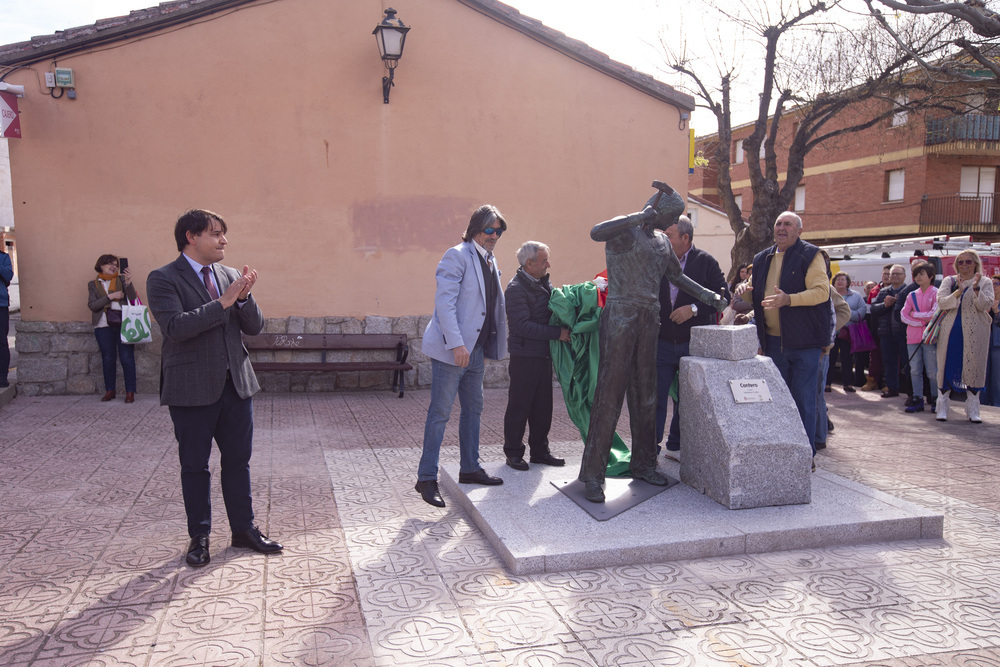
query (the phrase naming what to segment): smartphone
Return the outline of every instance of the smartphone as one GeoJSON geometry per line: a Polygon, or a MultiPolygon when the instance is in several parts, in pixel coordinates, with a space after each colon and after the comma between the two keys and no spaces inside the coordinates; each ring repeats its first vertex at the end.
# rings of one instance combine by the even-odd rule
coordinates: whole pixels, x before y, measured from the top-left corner
{"type": "Polygon", "coordinates": [[[128,267],[128,259],[122,256],[119,260],[119,273],[123,273],[128,267]]]}

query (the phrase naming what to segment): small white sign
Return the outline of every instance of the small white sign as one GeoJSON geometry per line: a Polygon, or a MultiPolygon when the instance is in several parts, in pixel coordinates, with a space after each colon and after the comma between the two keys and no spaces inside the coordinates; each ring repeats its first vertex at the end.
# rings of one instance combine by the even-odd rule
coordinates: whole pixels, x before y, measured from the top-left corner
{"type": "Polygon", "coordinates": [[[731,389],[736,403],[747,403],[768,402],[773,401],[765,379],[740,379],[738,380],[730,380],[731,389]]]}

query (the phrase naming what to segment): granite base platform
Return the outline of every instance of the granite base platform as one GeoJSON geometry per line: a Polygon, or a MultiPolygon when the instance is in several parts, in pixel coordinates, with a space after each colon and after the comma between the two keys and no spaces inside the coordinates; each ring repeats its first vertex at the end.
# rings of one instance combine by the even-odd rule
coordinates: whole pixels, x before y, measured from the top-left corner
{"type": "MultiPolygon", "coordinates": [[[[811,504],[730,510],[681,482],[608,521],[596,521],[552,485],[576,477],[581,460],[570,458],[562,469],[533,464],[527,472],[515,471],[502,463],[483,463],[486,472],[504,478],[503,486],[489,487],[457,484],[458,464],[442,466],[440,480],[447,501],[460,505],[490,542],[511,574],[527,574],[841,545],[943,537],[943,515],[819,469],[812,477],[812,500],[811,504]]],[[[660,464],[659,471],[678,479],[679,465],[670,461],[660,464]]]]}

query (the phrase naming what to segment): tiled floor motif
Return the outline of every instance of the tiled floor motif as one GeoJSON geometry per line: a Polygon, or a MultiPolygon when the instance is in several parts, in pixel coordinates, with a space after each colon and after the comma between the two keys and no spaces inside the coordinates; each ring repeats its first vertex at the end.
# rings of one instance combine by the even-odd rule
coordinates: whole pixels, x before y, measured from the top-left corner
{"type": "MultiPolygon", "coordinates": [[[[412,489],[429,392],[411,390],[403,400],[388,392],[333,394],[259,395],[255,402],[255,450],[252,465],[257,522],[287,547],[282,555],[267,557],[229,546],[221,496],[216,492],[211,564],[197,571],[184,566],[185,530],[170,416],[148,395],[129,406],[92,397],[18,398],[0,411],[0,509],[0,665],[218,665],[663,666],[755,665],[909,667],[1000,665],[1000,409],[984,408],[984,425],[935,421],[932,414],[903,415],[902,405],[867,394],[846,395],[837,390],[827,395],[836,429],[818,460],[822,468],[946,513],[945,539],[827,548],[525,576],[509,576],[480,533],[452,503],[442,511],[422,503],[412,489]]],[[[487,390],[481,449],[484,460],[500,460],[505,390],[487,390]]],[[[557,454],[578,455],[582,445],[567,415],[558,407],[550,439],[557,454]]],[[[457,461],[457,422],[449,423],[441,461],[457,461]]]]}

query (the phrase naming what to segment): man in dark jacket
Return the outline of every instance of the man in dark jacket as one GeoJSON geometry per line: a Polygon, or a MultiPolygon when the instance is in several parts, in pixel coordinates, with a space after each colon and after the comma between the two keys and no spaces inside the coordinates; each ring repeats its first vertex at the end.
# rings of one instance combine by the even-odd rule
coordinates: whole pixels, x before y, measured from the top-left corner
{"type": "Polygon", "coordinates": [[[899,371],[905,365],[908,369],[906,346],[906,325],[901,322],[900,315],[905,297],[906,268],[896,263],[890,270],[890,283],[881,289],[871,308],[872,316],[878,318],[878,334],[885,376],[886,390],[881,393],[883,398],[899,397],[900,380],[899,371]]]}
{"type": "MultiPolygon", "coordinates": [[[[659,291],[660,313],[660,330],[657,345],[657,381],[656,442],[662,442],[664,435],[669,391],[680,365],[680,359],[689,354],[691,331],[694,326],[716,324],[716,312],[710,308],[700,307],[694,297],[675,286],[665,276],[661,279],[659,291]]],[[[724,276],[718,263],[711,255],[693,246],[693,226],[688,216],[680,216],[677,223],[667,229],[665,233],[680,264],[683,274],[701,285],[730,299],[724,276]]],[[[679,403],[675,400],[673,413],[665,445],[668,457],[678,459],[680,446],[679,419],[679,403]]]]}
{"type": "Polygon", "coordinates": [[[527,425],[529,432],[529,459],[531,463],[563,466],[565,461],[551,455],[547,436],[550,430],[553,405],[552,392],[552,371],[549,342],[553,339],[569,343],[570,333],[568,329],[550,325],[549,297],[552,289],[549,280],[549,247],[542,243],[527,240],[518,250],[517,257],[520,266],[505,290],[505,298],[508,329],[509,374],[510,378],[508,402],[504,420],[504,448],[507,465],[516,470],[527,470],[529,466],[524,460],[525,447],[523,437],[527,425]]]}

